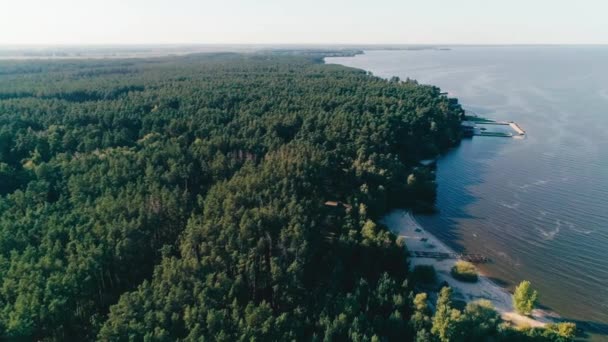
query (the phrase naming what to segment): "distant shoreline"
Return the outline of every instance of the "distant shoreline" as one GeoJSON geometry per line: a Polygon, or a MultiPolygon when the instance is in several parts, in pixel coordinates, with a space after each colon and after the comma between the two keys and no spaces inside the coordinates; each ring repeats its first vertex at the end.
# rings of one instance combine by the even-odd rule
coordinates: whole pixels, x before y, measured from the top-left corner
{"type": "Polygon", "coordinates": [[[227,44],[201,44],[181,45],[177,44],[157,45],[147,45],[92,45],[88,46],[68,45],[45,46],[41,45],[5,46],[0,45],[0,61],[9,60],[52,60],[93,59],[118,59],[155,58],[177,56],[183,56],[200,53],[284,53],[292,51],[304,52],[308,51],[318,53],[327,57],[350,57],[360,54],[364,54],[364,50],[417,51],[427,50],[444,51],[450,51],[452,47],[441,45],[297,45],[237,44],[233,45],[227,44]]]}

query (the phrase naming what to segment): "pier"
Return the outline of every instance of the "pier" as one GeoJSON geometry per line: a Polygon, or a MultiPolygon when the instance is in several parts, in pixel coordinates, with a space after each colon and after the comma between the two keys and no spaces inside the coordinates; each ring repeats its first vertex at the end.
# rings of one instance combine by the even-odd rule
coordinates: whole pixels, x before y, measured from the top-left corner
{"type": "Polygon", "coordinates": [[[510,122],[509,124],[512,129],[516,131],[519,135],[525,135],[525,131],[516,123],[514,122],[510,122]]]}
{"type": "Polygon", "coordinates": [[[461,128],[464,135],[469,137],[474,136],[485,136],[506,137],[523,136],[527,133],[516,122],[512,121],[492,121],[489,120],[485,121],[463,121],[461,124],[461,128]],[[509,132],[497,131],[486,131],[485,128],[479,126],[492,125],[508,126],[514,133],[509,132]]]}
{"type": "Polygon", "coordinates": [[[470,262],[475,263],[486,263],[490,262],[490,259],[480,254],[470,253],[450,253],[438,252],[416,251],[410,251],[409,254],[410,257],[419,258],[445,259],[459,259],[470,262]]]}

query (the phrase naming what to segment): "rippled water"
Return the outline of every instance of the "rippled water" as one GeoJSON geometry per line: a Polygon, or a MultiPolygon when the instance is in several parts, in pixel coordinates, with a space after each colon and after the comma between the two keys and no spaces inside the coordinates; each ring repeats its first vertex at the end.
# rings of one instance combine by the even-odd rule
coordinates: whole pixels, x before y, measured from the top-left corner
{"type": "Polygon", "coordinates": [[[525,139],[478,137],[463,141],[460,147],[449,152],[438,162],[438,215],[417,218],[428,229],[454,248],[488,255],[494,262],[483,267],[484,272],[509,287],[523,279],[529,279],[541,294],[541,303],[568,319],[575,320],[592,332],[608,333],[608,47],[456,47],[449,51],[424,50],[418,51],[373,51],[351,58],[328,58],[327,63],[338,63],[368,70],[381,77],[399,76],[403,79],[410,77],[424,83],[437,85],[459,99],[464,108],[489,118],[517,121],[528,132],[525,139]]]}

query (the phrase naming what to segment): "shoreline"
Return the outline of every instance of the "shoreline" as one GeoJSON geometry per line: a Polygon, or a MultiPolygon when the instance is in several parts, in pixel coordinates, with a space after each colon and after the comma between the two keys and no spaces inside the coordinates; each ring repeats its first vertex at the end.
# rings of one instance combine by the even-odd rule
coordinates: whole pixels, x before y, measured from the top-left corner
{"type": "MultiPolygon", "coordinates": [[[[409,258],[410,268],[420,265],[431,265],[435,268],[437,275],[437,283],[447,282],[453,290],[455,300],[469,302],[480,299],[486,299],[491,301],[495,309],[505,321],[509,322],[518,327],[543,327],[548,323],[554,323],[559,317],[554,313],[538,309],[534,310],[531,317],[525,316],[515,312],[512,302],[512,294],[491,280],[484,273],[479,273],[479,280],[474,283],[468,283],[455,280],[449,272],[458,259],[417,258],[409,258]]],[[[405,243],[409,251],[419,251],[451,253],[456,252],[445,244],[419,224],[410,212],[403,210],[395,210],[384,216],[381,220],[391,231],[400,237],[405,238],[405,243]]]]}

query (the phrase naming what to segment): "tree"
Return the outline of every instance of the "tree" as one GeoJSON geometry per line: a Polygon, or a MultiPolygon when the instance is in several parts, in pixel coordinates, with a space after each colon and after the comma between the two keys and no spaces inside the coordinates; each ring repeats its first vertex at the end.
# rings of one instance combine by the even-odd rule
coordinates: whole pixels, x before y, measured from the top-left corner
{"type": "Polygon", "coordinates": [[[441,290],[437,301],[436,310],[433,320],[431,332],[442,342],[450,342],[457,334],[458,323],[461,319],[459,310],[451,308],[451,301],[452,289],[449,287],[443,287],[441,290]]]}
{"type": "Polygon", "coordinates": [[[537,302],[538,298],[538,292],[532,289],[530,281],[524,280],[516,287],[513,297],[513,304],[517,312],[524,315],[530,315],[532,312],[537,302]]]}
{"type": "Polygon", "coordinates": [[[414,331],[430,330],[431,326],[430,311],[427,302],[428,293],[418,293],[414,298],[413,302],[413,306],[414,311],[410,319],[410,325],[414,331]]]}
{"type": "Polygon", "coordinates": [[[576,337],[576,324],[571,322],[562,322],[560,323],[552,324],[548,324],[546,328],[548,330],[554,331],[555,332],[562,337],[563,337],[570,340],[576,337]]]}
{"type": "Polygon", "coordinates": [[[465,307],[459,329],[462,333],[463,341],[481,341],[490,336],[495,336],[498,332],[498,328],[501,321],[500,315],[495,310],[491,302],[487,300],[479,300],[468,303],[465,307]]]}
{"type": "Polygon", "coordinates": [[[418,330],[414,341],[417,342],[427,342],[432,341],[432,335],[425,329],[421,330],[418,330]]]}
{"type": "Polygon", "coordinates": [[[390,82],[358,70],[323,63],[319,53],[280,55],[266,54],[204,54],[149,60],[74,61],[50,63],[42,61],[0,62],[0,326],[0,337],[39,340],[205,340],[266,340],[323,339],[380,340],[413,339],[416,333],[410,330],[411,302],[403,295],[409,292],[406,250],[378,219],[396,206],[433,206],[435,173],[416,169],[419,160],[454,146],[459,140],[462,109],[451,104],[438,88],[409,82],[390,82]],[[332,210],[323,204],[331,201],[345,204],[332,210]],[[416,175],[409,187],[404,175],[416,175]]]}

